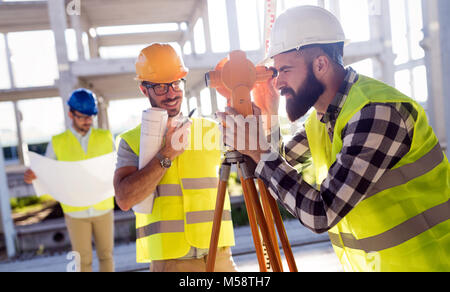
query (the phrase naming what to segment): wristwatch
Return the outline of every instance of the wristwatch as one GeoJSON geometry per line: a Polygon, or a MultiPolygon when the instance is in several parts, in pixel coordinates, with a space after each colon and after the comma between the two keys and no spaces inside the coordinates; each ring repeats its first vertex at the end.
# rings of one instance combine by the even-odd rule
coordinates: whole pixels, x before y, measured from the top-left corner
{"type": "Polygon", "coordinates": [[[160,160],[160,164],[162,168],[169,169],[171,167],[172,163],[172,162],[169,158],[165,157],[159,153],[157,153],[156,157],[160,160]]]}

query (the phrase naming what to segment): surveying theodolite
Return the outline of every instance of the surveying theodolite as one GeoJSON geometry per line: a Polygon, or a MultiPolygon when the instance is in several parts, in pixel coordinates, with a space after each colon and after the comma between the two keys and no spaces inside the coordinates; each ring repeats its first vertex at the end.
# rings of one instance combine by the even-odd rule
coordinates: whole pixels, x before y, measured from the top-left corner
{"type": "MultiPolygon", "coordinates": [[[[297,268],[277,204],[262,181],[258,179],[258,185],[261,198],[260,202],[254,180],[254,164],[253,160],[237,151],[227,151],[221,165],[217,198],[207,264],[207,272],[213,272],[216,258],[219,235],[227,186],[232,164],[236,165],[242,186],[244,199],[247,211],[258,261],[261,271],[267,271],[269,267],[275,272],[283,271],[282,262],[274,225],[276,226],[289,268],[291,272],[296,272],[297,268]],[[267,262],[264,256],[264,247],[269,258],[267,262]],[[261,242],[260,233],[263,237],[261,242]]],[[[245,118],[253,113],[251,98],[251,91],[257,82],[265,82],[277,73],[263,66],[254,66],[252,62],[247,59],[245,52],[241,51],[233,51],[215,67],[215,71],[211,71],[205,75],[205,80],[208,87],[216,88],[220,92],[225,92],[228,99],[228,106],[232,107],[245,118]]]]}

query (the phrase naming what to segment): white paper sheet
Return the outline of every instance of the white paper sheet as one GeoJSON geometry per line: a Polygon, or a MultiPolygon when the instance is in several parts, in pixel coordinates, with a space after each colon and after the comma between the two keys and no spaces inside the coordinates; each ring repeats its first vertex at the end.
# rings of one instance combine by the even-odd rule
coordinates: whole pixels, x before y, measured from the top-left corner
{"type": "MultiPolygon", "coordinates": [[[[166,110],[155,108],[151,108],[142,112],[142,116],[139,161],[139,169],[145,167],[151,159],[155,156],[162,146],[163,140],[167,126],[168,114],[166,110]]],[[[133,207],[133,211],[144,214],[152,214],[153,203],[155,195],[153,192],[143,201],[133,207]]]]}
{"type": "Polygon", "coordinates": [[[30,167],[38,178],[32,182],[38,196],[49,194],[58,201],[67,205],[77,207],[84,207],[94,205],[114,195],[113,178],[115,169],[116,157],[116,152],[94,158],[75,162],[68,162],[53,160],[29,151],[30,167]]]}

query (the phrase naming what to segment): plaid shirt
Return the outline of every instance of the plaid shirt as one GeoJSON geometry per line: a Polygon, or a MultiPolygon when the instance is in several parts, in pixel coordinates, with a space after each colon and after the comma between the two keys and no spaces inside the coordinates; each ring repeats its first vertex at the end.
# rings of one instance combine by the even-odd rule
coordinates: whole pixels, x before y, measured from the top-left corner
{"type": "MultiPolygon", "coordinates": [[[[311,156],[305,130],[301,130],[295,134],[291,141],[281,147],[281,154],[273,151],[261,160],[256,169],[255,175],[264,181],[273,196],[292,214],[299,219],[302,224],[316,233],[326,232],[334,226],[356,206],[363,199],[368,191],[386,171],[392,168],[410,150],[414,126],[418,113],[409,103],[370,103],[353,116],[343,130],[342,135],[343,146],[341,152],[337,156],[336,162],[330,167],[327,178],[323,181],[319,190],[304,181],[302,175],[298,170],[312,163],[311,156]]],[[[345,79],[339,91],[320,121],[326,124],[332,141],[335,123],[344,104],[351,87],[358,79],[358,75],[352,68],[348,68],[345,79]]]]}

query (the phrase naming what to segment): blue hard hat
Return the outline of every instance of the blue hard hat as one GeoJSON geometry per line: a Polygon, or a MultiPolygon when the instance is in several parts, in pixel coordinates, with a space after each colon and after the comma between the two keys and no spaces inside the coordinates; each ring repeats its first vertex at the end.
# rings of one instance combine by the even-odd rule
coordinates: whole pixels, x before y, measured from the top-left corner
{"type": "Polygon", "coordinates": [[[72,94],[68,102],[69,107],[83,114],[91,116],[92,115],[96,115],[98,112],[95,100],[95,95],[90,90],[82,88],[75,90],[72,94]]]}

